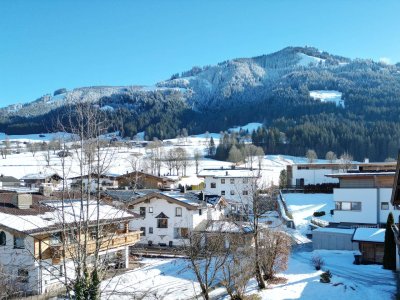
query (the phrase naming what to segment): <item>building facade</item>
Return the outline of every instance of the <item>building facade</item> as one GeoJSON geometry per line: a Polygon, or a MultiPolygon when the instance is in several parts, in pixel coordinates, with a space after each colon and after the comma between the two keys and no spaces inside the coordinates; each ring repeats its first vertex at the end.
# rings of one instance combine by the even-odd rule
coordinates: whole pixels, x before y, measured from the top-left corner
{"type": "Polygon", "coordinates": [[[141,217],[130,222],[130,228],[139,228],[142,233],[141,239],[139,243],[148,245],[169,246],[181,246],[188,242],[189,234],[203,223],[209,220],[218,220],[222,219],[224,215],[224,211],[223,207],[224,203],[221,197],[217,200],[214,199],[213,203],[209,203],[206,199],[202,199],[197,195],[188,193],[184,194],[176,192],[154,192],[140,197],[126,204],[129,209],[141,217]]]}

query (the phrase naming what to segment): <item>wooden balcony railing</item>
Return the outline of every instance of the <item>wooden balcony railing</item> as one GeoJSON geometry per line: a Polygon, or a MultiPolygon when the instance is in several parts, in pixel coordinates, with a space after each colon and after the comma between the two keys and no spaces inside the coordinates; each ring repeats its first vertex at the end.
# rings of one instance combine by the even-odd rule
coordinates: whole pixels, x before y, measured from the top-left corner
{"type": "MultiPolygon", "coordinates": [[[[122,233],[118,232],[104,236],[99,239],[99,251],[104,251],[113,249],[125,246],[133,245],[140,240],[140,231],[131,231],[122,233]]],[[[68,259],[76,256],[76,255],[80,246],[82,251],[83,244],[80,245],[77,243],[72,242],[72,243],[67,244],[64,249],[63,243],[50,245],[47,250],[42,253],[42,259],[52,259],[53,264],[58,264],[63,258],[68,259]]],[[[87,242],[86,252],[93,255],[96,250],[96,240],[92,239],[87,242]]]]}

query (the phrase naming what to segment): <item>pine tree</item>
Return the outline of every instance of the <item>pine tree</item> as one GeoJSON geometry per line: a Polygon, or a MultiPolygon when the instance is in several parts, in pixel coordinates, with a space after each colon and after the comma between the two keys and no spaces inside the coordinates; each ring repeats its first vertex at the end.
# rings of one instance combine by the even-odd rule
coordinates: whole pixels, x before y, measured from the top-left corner
{"type": "Polygon", "coordinates": [[[394,234],[392,230],[392,226],[394,222],[393,214],[390,212],[387,219],[385,236],[384,245],[383,269],[395,270],[396,268],[396,247],[394,237],[395,239],[394,234]]]}

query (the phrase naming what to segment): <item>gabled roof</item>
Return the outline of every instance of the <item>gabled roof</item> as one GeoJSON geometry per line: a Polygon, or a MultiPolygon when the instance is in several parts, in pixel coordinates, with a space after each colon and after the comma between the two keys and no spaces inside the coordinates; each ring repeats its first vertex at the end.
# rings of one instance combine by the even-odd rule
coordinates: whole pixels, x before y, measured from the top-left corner
{"type": "Polygon", "coordinates": [[[99,215],[100,224],[108,224],[117,223],[121,221],[128,221],[137,218],[137,214],[105,204],[97,205],[97,201],[91,201],[82,208],[79,200],[65,200],[64,204],[60,201],[53,201],[49,200],[40,202],[32,205],[30,209],[19,209],[8,205],[0,209],[0,227],[1,227],[31,235],[45,233],[52,231],[60,231],[63,222],[67,224],[69,228],[74,228],[77,223],[83,218],[91,224],[96,224],[97,220],[97,215],[99,215]],[[89,217],[86,219],[87,214],[89,217]]]}
{"type": "Polygon", "coordinates": [[[198,199],[195,195],[183,194],[171,192],[170,193],[164,192],[153,192],[129,202],[129,205],[135,205],[151,199],[163,199],[171,203],[177,204],[182,206],[190,210],[196,210],[207,205],[207,203],[198,199]]]}
{"type": "Polygon", "coordinates": [[[397,161],[396,171],[395,173],[395,177],[393,185],[391,200],[392,205],[400,205],[400,173],[400,149],[399,151],[397,161]]]}
{"type": "Polygon", "coordinates": [[[258,169],[235,168],[230,168],[228,169],[222,168],[218,169],[204,169],[199,172],[198,177],[204,177],[225,178],[257,178],[259,177],[259,173],[258,169]]]}
{"type": "Polygon", "coordinates": [[[133,172],[128,173],[118,176],[118,179],[135,176],[150,177],[161,181],[168,182],[174,182],[176,181],[168,177],[163,176],[159,176],[152,174],[139,171],[135,171],[133,172]]]}
{"type": "MultiPolygon", "coordinates": [[[[94,179],[96,179],[98,177],[103,178],[116,179],[121,175],[119,174],[109,173],[99,174],[93,173],[89,175],[94,179]]],[[[70,179],[78,179],[87,178],[90,176],[87,174],[83,175],[81,175],[73,177],[68,178],[70,179]]]]}
{"type": "Polygon", "coordinates": [[[28,174],[22,177],[21,180],[43,180],[54,176],[55,177],[61,179],[63,178],[56,173],[35,173],[33,174],[28,174]]]}
{"type": "Polygon", "coordinates": [[[19,183],[20,181],[16,178],[12,176],[7,176],[1,175],[0,178],[0,182],[7,183],[19,183]]]}
{"type": "Polygon", "coordinates": [[[167,216],[162,212],[155,217],[156,218],[165,218],[163,219],[168,218],[170,217],[167,216]]]}
{"type": "Polygon", "coordinates": [[[207,225],[204,231],[206,232],[213,233],[234,233],[238,234],[240,233],[244,234],[253,232],[252,228],[248,224],[238,223],[240,222],[228,221],[217,220],[213,221],[210,221],[207,225]]]}

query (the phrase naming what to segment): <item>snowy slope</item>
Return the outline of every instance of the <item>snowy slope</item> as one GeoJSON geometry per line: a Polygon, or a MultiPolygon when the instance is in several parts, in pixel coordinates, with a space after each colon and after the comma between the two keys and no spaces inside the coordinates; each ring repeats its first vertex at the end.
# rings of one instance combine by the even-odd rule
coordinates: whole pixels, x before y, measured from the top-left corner
{"type": "Polygon", "coordinates": [[[322,102],[332,102],[336,104],[336,106],[345,107],[344,105],[344,101],[342,98],[342,93],[337,91],[331,90],[317,90],[313,91],[310,91],[310,97],[316,100],[320,100],[322,102]]]}

